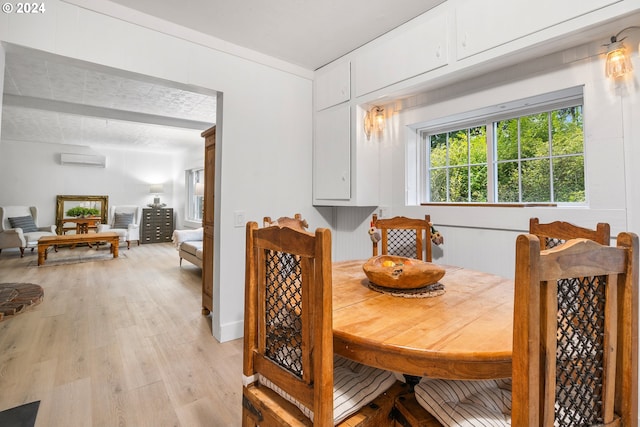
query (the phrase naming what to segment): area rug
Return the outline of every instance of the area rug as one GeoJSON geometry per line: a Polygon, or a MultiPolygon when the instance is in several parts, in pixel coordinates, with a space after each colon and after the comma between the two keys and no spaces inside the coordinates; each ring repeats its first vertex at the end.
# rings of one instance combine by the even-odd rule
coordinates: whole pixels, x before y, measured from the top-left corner
{"type": "Polygon", "coordinates": [[[0,426],[5,427],[34,427],[39,407],[40,401],[35,401],[26,404],[5,410],[0,412],[0,426]]]}
{"type": "MultiPolygon", "coordinates": [[[[88,262],[126,259],[127,255],[121,249],[117,258],[114,258],[108,247],[97,249],[84,246],[82,247],[77,247],[72,249],[68,247],[59,248],[57,252],[50,250],[47,254],[47,258],[44,264],[40,266],[40,268],[44,267],[83,263],[88,262]]],[[[28,267],[37,266],[37,258],[28,263],[28,267]]]]}
{"type": "MultiPolygon", "coordinates": [[[[0,321],[10,316],[22,313],[24,310],[41,302],[44,294],[43,288],[38,285],[29,283],[0,283],[0,321]]],[[[1,422],[0,426],[5,426],[1,422]]]]}

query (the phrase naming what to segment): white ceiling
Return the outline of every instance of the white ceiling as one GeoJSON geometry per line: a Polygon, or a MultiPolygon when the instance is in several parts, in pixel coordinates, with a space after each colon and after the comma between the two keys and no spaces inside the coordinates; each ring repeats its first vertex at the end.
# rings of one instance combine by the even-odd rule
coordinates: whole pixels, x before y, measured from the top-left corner
{"type": "Polygon", "coordinates": [[[182,0],[178,1],[156,0],[111,0],[116,3],[255,51],[313,70],[319,68],[431,9],[446,0],[232,0],[182,0]]]}
{"type": "MultiPolygon", "coordinates": [[[[178,150],[202,147],[201,132],[214,124],[216,115],[215,93],[133,74],[9,45],[7,47],[1,131],[2,138],[8,140],[92,146],[112,146],[150,150],[178,150]]],[[[215,37],[312,70],[316,69],[434,7],[445,0],[402,0],[394,4],[381,0],[272,0],[268,1],[244,0],[188,0],[174,1],[142,0],[113,0],[120,4],[215,37]]]]}

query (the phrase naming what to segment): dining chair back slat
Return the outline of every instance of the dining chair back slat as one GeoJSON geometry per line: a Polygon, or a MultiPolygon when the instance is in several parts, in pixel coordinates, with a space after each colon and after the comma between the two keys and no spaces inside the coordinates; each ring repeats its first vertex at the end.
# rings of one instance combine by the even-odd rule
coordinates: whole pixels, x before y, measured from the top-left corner
{"type": "Polygon", "coordinates": [[[289,217],[281,217],[275,220],[272,220],[271,217],[265,216],[263,219],[263,227],[267,227],[275,225],[286,226],[291,228],[295,228],[301,230],[307,230],[308,226],[307,221],[303,219],[301,213],[296,213],[293,218],[289,217]]]}
{"type": "Polygon", "coordinates": [[[540,245],[542,250],[552,248],[561,244],[570,239],[579,238],[583,238],[592,240],[604,245],[610,245],[610,226],[606,223],[598,223],[595,229],[584,228],[567,222],[557,221],[541,224],[538,218],[530,218],[529,229],[529,233],[537,236],[540,240],[540,245]]]}

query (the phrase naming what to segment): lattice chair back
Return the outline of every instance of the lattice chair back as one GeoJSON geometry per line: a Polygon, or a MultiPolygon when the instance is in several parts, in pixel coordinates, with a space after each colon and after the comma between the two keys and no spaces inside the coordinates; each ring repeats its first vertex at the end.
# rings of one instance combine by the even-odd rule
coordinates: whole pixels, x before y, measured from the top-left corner
{"type": "Polygon", "coordinates": [[[372,227],[380,230],[381,237],[380,242],[373,241],[373,256],[378,256],[378,245],[381,245],[381,255],[392,255],[418,259],[430,262],[432,261],[431,233],[430,216],[425,214],[425,220],[398,216],[388,219],[378,219],[376,213],[372,217],[372,227]]]}
{"type": "Polygon", "coordinates": [[[610,245],[610,226],[606,223],[598,223],[595,229],[584,228],[567,222],[557,221],[551,223],[541,224],[537,218],[530,218],[529,229],[529,233],[537,236],[540,240],[540,245],[542,250],[555,247],[570,239],[581,238],[593,240],[603,245],[610,245]]]}
{"type": "MultiPolygon", "coordinates": [[[[308,407],[315,409],[314,416],[330,425],[333,419],[332,397],[333,367],[331,284],[331,238],[329,229],[318,229],[315,234],[277,226],[259,229],[255,222],[247,223],[247,245],[246,268],[244,372],[246,376],[258,375],[308,407]]],[[[249,411],[246,392],[243,413],[249,411]]],[[[267,414],[261,424],[269,425],[267,414]]]]}
{"type": "Polygon", "coordinates": [[[573,239],[556,248],[540,251],[540,239],[530,234],[517,237],[516,250],[513,363],[512,426],[637,426],[638,420],[638,237],[631,233],[620,233],[617,238],[617,247],[605,246],[588,239],[573,239]]]}

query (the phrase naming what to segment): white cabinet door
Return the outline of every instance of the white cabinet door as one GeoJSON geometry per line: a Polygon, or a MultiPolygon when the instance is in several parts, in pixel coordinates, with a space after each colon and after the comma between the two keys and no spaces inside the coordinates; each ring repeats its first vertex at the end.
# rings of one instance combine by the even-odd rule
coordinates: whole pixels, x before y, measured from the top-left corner
{"type": "Polygon", "coordinates": [[[619,2],[621,0],[591,0],[569,1],[546,0],[526,1],[502,0],[460,0],[456,6],[457,58],[459,60],[518,39],[593,11],[608,5],[619,2]]]}
{"type": "Polygon", "coordinates": [[[315,74],[314,82],[315,94],[315,110],[321,110],[341,103],[350,100],[350,77],[351,73],[350,68],[350,61],[344,61],[330,64],[318,70],[315,74]]]}
{"type": "Polygon", "coordinates": [[[400,29],[396,30],[396,34],[384,41],[374,41],[357,53],[354,59],[353,72],[354,76],[355,96],[359,96],[446,65],[448,61],[447,33],[447,11],[440,11],[429,18],[407,24],[400,29]]]}
{"type": "Polygon", "coordinates": [[[321,202],[325,200],[339,200],[348,201],[351,197],[351,140],[350,136],[351,132],[350,108],[347,103],[336,107],[316,112],[315,117],[315,131],[313,157],[313,194],[314,204],[331,204],[321,202]]]}

